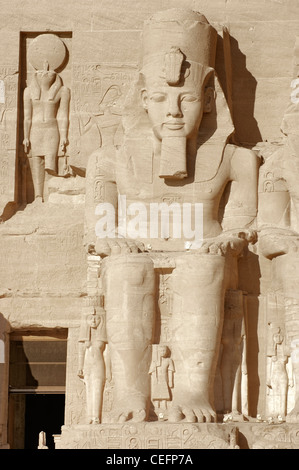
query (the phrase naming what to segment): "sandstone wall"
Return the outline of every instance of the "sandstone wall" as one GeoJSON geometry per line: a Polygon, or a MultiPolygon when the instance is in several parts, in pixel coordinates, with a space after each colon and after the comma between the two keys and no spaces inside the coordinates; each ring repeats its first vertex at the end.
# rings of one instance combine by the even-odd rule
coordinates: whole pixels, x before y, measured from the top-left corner
{"type": "MultiPolygon", "coordinates": [[[[0,310],[12,329],[17,328],[67,327],[79,325],[82,298],[86,293],[86,261],[83,245],[84,193],[84,173],[88,156],[95,149],[116,139],[121,107],[139,62],[143,21],[156,11],[174,7],[195,9],[203,13],[219,33],[218,69],[230,104],[236,130],[235,142],[251,148],[261,140],[277,140],[280,135],[280,123],[290,99],[291,84],[296,66],[293,59],[296,38],[299,34],[299,2],[292,0],[177,0],[151,0],[147,1],[115,0],[51,0],[2,0],[0,24],[0,214],[5,222],[0,228],[0,254],[1,258],[0,281],[0,310]],[[77,169],[77,185],[75,191],[67,186],[67,182],[49,182],[47,207],[24,207],[24,179],[20,162],[23,156],[22,105],[23,90],[31,74],[25,54],[32,38],[44,31],[58,33],[67,43],[69,55],[62,77],[71,92],[70,129],[68,155],[70,161],[77,169]],[[109,89],[115,102],[113,114],[105,105],[105,94],[109,89]],[[97,114],[101,133],[94,127],[88,130],[89,117],[97,114]],[[221,33],[224,26],[229,34],[229,40],[221,33]],[[223,61],[224,56],[226,60],[225,77],[223,61]]],[[[264,369],[263,349],[264,323],[263,298],[259,303],[260,288],[259,281],[248,285],[248,269],[254,279],[260,279],[255,258],[247,264],[243,260],[243,268],[247,273],[247,281],[243,287],[249,291],[251,310],[254,321],[251,340],[255,353],[252,362],[251,386],[254,411],[263,410],[264,393],[257,392],[264,369]],[[260,378],[253,365],[260,359],[260,378]]],[[[30,181],[27,176],[27,196],[30,202],[30,181]]],[[[267,283],[267,264],[261,268],[266,275],[262,282],[267,283]]]]}

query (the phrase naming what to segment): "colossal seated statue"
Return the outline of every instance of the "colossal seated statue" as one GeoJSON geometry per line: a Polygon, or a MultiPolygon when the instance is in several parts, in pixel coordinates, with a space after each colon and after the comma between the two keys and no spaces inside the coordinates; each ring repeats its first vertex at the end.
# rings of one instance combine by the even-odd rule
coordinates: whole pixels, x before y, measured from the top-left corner
{"type": "Polygon", "coordinates": [[[299,332],[298,313],[299,301],[298,297],[299,287],[298,264],[299,231],[298,226],[299,216],[298,193],[299,119],[299,110],[298,99],[291,100],[282,121],[281,130],[281,138],[275,143],[262,143],[258,145],[259,150],[264,162],[260,169],[259,184],[258,224],[259,236],[259,252],[271,261],[271,282],[268,295],[268,316],[267,321],[270,335],[269,340],[273,342],[276,336],[275,350],[268,353],[269,362],[272,366],[269,370],[268,383],[273,395],[272,404],[270,400],[271,417],[293,423],[299,423],[299,367],[298,356],[299,332]],[[276,387],[279,391],[275,394],[275,382],[271,383],[271,369],[273,374],[273,365],[277,369],[280,365],[276,387]],[[288,393],[288,387],[292,388],[292,394],[288,393]],[[272,330],[279,331],[273,336],[272,330]]]}
{"type": "Polygon", "coordinates": [[[256,216],[258,159],[254,152],[231,144],[229,139],[234,130],[229,109],[215,70],[217,32],[202,14],[188,10],[170,9],[156,14],[145,23],[143,38],[143,62],[137,79],[128,95],[123,115],[123,142],[119,147],[106,146],[89,156],[86,174],[86,248],[89,254],[101,257],[101,287],[99,295],[104,295],[107,337],[114,388],[111,422],[148,421],[151,404],[150,368],[152,361],[152,344],[168,347],[173,367],[173,387],[169,388],[171,401],[165,412],[165,418],[172,422],[216,422],[213,394],[214,379],[221,342],[225,294],[228,289],[238,290],[238,258],[245,246],[256,239],[251,227],[256,216]],[[167,317],[168,336],[162,330],[160,297],[162,273],[167,276],[169,297],[167,317]]]}

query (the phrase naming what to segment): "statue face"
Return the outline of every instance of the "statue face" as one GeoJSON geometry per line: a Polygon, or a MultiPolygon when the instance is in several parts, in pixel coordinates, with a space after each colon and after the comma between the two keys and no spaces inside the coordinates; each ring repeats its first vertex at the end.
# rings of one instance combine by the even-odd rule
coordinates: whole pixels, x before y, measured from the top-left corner
{"type": "Polygon", "coordinates": [[[99,315],[88,315],[86,320],[88,325],[93,328],[97,328],[99,326],[101,318],[99,315]]]}
{"type": "Polygon", "coordinates": [[[40,84],[44,86],[46,86],[50,88],[51,86],[54,82],[56,77],[56,73],[53,71],[43,70],[45,71],[38,71],[37,74],[37,79],[40,84]]]}
{"type": "Polygon", "coordinates": [[[142,99],[143,105],[147,112],[154,134],[160,141],[165,137],[182,137],[189,138],[197,133],[201,122],[204,109],[202,96],[199,89],[192,84],[188,84],[181,87],[172,87],[167,85],[155,86],[150,86],[142,91],[142,99]]]}
{"type": "Polygon", "coordinates": [[[167,354],[167,347],[165,346],[161,346],[160,345],[159,350],[161,357],[165,357],[167,354]]]}

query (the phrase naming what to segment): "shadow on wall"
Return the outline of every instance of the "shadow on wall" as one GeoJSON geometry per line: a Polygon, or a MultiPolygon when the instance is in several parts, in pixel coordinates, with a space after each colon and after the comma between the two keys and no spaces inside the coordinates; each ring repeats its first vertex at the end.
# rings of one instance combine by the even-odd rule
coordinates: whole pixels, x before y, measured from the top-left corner
{"type": "Polygon", "coordinates": [[[256,120],[254,117],[254,112],[257,81],[255,78],[246,67],[246,57],[241,51],[237,40],[230,36],[230,41],[232,68],[232,92],[233,120],[235,127],[234,143],[251,148],[263,140],[256,120]]]}
{"type": "Polygon", "coordinates": [[[256,93],[257,81],[246,67],[246,57],[239,48],[238,41],[230,35],[226,29],[224,29],[222,38],[218,33],[217,44],[216,64],[215,68],[229,107],[231,112],[235,128],[235,133],[233,136],[233,143],[251,148],[258,142],[262,141],[262,137],[256,120],[254,117],[255,97],[256,93]]]}
{"type": "Polygon", "coordinates": [[[7,343],[7,338],[9,330],[9,324],[5,317],[0,312],[0,449],[4,449],[8,448],[7,441],[7,414],[8,392],[8,366],[7,362],[8,358],[7,343]]]}

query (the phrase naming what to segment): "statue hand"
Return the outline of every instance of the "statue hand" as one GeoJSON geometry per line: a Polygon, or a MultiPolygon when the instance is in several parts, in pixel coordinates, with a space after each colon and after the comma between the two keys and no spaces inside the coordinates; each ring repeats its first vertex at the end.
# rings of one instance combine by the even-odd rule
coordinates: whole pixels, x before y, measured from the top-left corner
{"type": "Polygon", "coordinates": [[[68,145],[68,141],[65,137],[65,139],[61,139],[60,142],[60,149],[62,153],[63,151],[63,154],[66,150],[66,146],[68,145]]]}
{"type": "Polygon", "coordinates": [[[249,243],[254,244],[257,242],[257,231],[252,229],[242,229],[233,232],[233,235],[241,239],[245,240],[249,243]]]}
{"type": "Polygon", "coordinates": [[[233,252],[239,254],[241,253],[245,245],[244,239],[236,237],[231,236],[226,238],[221,238],[221,237],[204,241],[203,245],[199,250],[199,252],[204,253],[216,254],[220,255],[224,255],[230,252],[233,252]]]}
{"type": "Polygon", "coordinates": [[[89,254],[95,254],[95,243],[88,243],[86,246],[86,252],[89,254]]]}
{"type": "Polygon", "coordinates": [[[26,138],[23,140],[23,144],[25,153],[28,153],[30,145],[30,142],[28,138],[26,138]]]}
{"type": "Polygon", "coordinates": [[[207,253],[224,255],[229,252],[233,252],[236,254],[241,254],[242,250],[250,243],[255,244],[257,241],[257,231],[250,229],[235,229],[222,232],[219,236],[204,241],[202,246],[199,250],[199,252],[207,253]]]}
{"type": "Polygon", "coordinates": [[[133,240],[121,238],[98,238],[95,245],[95,250],[96,254],[102,257],[133,253],[144,252],[144,244],[136,240],[133,240]]]}
{"type": "Polygon", "coordinates": [[[292,252],[297,252],[299,247],[299,235],[295,232],[288,230],[270,228],[262,230],[259,235],[259,250],[266,258],[271,259],[278,256],[292,252]]]}
{"type": "Polygon", "coordinates": [[[293,388],[294,386],[294,380],[292,379],[290,379],[288,384],[289,386],[289,387],[293,388]]]}

